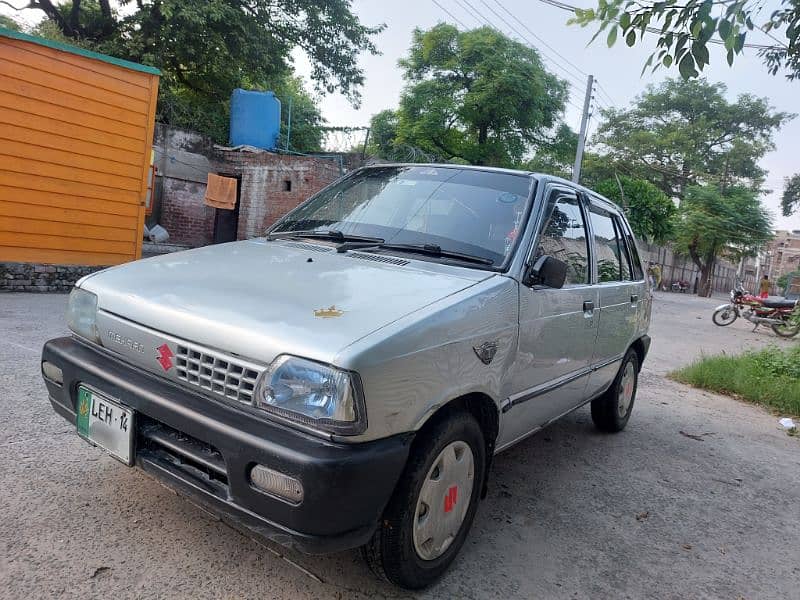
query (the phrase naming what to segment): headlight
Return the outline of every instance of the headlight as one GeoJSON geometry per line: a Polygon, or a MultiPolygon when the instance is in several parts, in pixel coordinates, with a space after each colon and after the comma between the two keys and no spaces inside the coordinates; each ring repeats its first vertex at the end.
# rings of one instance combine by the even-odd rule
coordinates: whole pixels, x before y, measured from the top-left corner
{"type": "Polygon", "coordinates": [[[80,336],[96,343],[100,343],[100,338],[96,323],[97,303],[97,295],[79,288],[73,288],[69,298],[67,312],[67,324],[71,331],[80,336]]]}
{"type": "Polygon", "coordinates": [[[366,427],[366,417],[360,385],[356,375],[321,363],[290,356],[281,356],[263,373],[257,384],[254,403],[256,407],[314,428],[336,434],[351,435],[363,432],[366,427]]]}

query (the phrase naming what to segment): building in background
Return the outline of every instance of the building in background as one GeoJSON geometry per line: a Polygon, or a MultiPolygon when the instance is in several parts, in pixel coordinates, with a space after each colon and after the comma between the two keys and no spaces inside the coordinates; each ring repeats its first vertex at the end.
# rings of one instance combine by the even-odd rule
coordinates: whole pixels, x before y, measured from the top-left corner
{"type": "MultiPolygon", "coordinates": [[[[775,237],[767,246],[763,256],[761,271],[768,276],[771,281],[776,282],[785,275],[796,272],[800,272],[800,230],[789,231],[785,230],[779,230],[775,232],[775,237]]],[[[784,291],[775,289],[775,292],[781,293],[784,291]]]]}

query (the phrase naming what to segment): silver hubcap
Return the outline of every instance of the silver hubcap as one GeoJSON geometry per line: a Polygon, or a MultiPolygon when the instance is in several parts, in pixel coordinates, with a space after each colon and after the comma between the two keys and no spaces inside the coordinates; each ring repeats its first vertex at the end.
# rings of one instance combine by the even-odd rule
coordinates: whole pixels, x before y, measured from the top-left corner
{"type": "Polygon", "coordinates": [[[456,537],[463,522],[470,503],[474,480],[474,458],[470,446],[462,441],[455,441],[446,446],[437,457],[427,474],[422,486],[416,505],[413,527],[413,541],[416,552],[424,560],[434,560],[444,553],[456,537]]]}
{"type": "Polygon", "coordinates": [[[628,411],[633,400],[635,380],[635,374],[633,362],[628,362],[625,366],[620,382],[618,396],[618,413],[621,418],[624,418],[628,411]]]}

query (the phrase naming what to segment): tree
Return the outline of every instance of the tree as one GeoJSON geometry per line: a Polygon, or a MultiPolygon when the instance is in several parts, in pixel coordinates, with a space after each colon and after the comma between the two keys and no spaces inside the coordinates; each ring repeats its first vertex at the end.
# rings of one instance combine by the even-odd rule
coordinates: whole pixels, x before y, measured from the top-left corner
{"type": "Polygon", "coordinates": [[[774,111],[766,99],[744,94],[731,104],[725,98],[726,87],[722,84],[711,84],[703,80],[671,79],[658,86],[649,86],[630,109],[605,111],[595,139],[608,152],[608,159],[629,175],[650,181],[671,198],[683,199],[687,186],[712,182],[724,190],[735,185],[758,189],[764,180],[765,171],[757,164],[765,153],[774,148],[772,137],[776,129],[795,115],[774,111]]]}
{"type": "Polygon", "coordinates": [[[281,120],[281,131],[279,141],[279,147],[299,152],[317,152],[322,149],[323,131],[326,122],[315,100],[304,88],[302,79],[298,77],[288,77],[271,88],[282,103],[281,120]],[[291,114],[291,130],[289,126],[289,118],[291,114]]]}
{"type": "Polygon", "coordinates": [[[780,7],[772,11],[766,21],[762,16],[763,0],[690,0],[679,4],[673,0],[653,2],[641,2],[637,0],[598,0],[597,9],[575,9],[575,17],[569,21],[585,26],[591,23],[600,23],[595,38],[607,29],[607,43],[611,47],[619,37],[624,38],[628,47],[643,42],[646,34],[653,34],[657,37],[656,48],[645,64],[642,72],[652,65],[653,71],[661,67],[677,67],[683,78],[697,77],[710,60],[709,44],[717,44],[725,50],[728,64],[732,66],[736,57],[746,46],[755,47],[772,75],[784,69],[789,80],[800,77],[800,3],[796,0],[780,0],[780,7]],[[759,29],[768,35],[774,43],[747,44],[746,40],[755,29],[759,29]]]}
{"type": "Polygon", "coordinates": [[[21,31],[22,28],[18,22],[12,18],[6,15],[0,15],[0,28],[8,29],[14,31],[21,31]]]}
{"type": "Polygon", "coordinates": [[[519,164],[532,145],[549,137],[563,111],[567,95],[567,84],[545,70],[538,52],[488,27],[461,32],[449,24],[440,24],[427,31],[415,30],[409,55],[400,61],[407,83],[397,113],[397,136],[394,144],[409,145],[448,160],[459,160],[471,164],[508,166],[519,164]]]}
{"type": "Polygon", "coordinates": [[[699,296],[710,296],[712,288],[711,280],[718,256],[726,253],[735,259],[744,256],[751,255],[773,237],[770,216],[758,200],[756,193],[751,189],[736,187],[723,190],[713,185],[689,186],[678,210],[676,229],[676,250],[687,253],[700,271],[699,296]]]}
{"type": "Polygon", "coordinates": [[[374,115],[370,121],[370,138],[368,144],[368,153],[373,156],[387,160],[396,160],[394,144],[397,136],[398,121],[396,112],[390,109],[386,109],[374,115]]]}
{"type": "Polygon", "coordinates": [[[799,173],[785,179],[785,185],[781,203],[783,216],[790,216],[794,212],[800,208],[800,173],[799,173]]]}
{"type": "Polygon", "coordinates": [[[178,0],[122,0],[118,3],[133,10],[116,11],[109,0],[71,0],[58,4],[45,0],[32,0],[25,8],[39,9],[64,37],[73,43],[122,58],[158,67],[161,71],[159,117],[178,126],[188,126],[211,133],[220,141],[219,131],[226,118],[225,107],[235,87],[271,88],[286,84],[291,72],[291,50],[298,48],[306,52],[312,63],[311,76],[318,91],[340,91],[357,105],[364,75],[356,60],[361,52],[378,53],[371,38],[385,26],[365,27],[351,11],[351,0],[329,0],[325,2],[310,0],[209,0],[197,3],[178,0]]]}
{"type": "Polygon", "coordinates": [[[661,244],[671,239],[674,231],[673,221],[676,211],[676,207],[673,201],[654,185],[644,180],[623,176],[617,176],[612,179],[607,179],[599,183],[595,188],[597,192],[615,202],[622,207],[636,236],[641,239],[661,244]]]}
{"type": "Polygon", "coordinates": [[[534,157],[523,166],[527,170],[546,173],[562,177],[566,179],[571,178],[574,165],[574,161],[578,143],[578,134],[563,122],[557,129],[552,139],[538,142],[534,157]]]}

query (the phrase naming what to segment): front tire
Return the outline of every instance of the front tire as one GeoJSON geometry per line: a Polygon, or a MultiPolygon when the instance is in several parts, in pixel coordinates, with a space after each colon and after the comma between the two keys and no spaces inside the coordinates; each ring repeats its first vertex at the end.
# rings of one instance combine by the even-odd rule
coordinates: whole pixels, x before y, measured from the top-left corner
{"type": "Polygon", "coordinates": [[[637,353],[633,349],[629,349],[624,357],[619,370],[609,389],[591,403],[591,413],[594,424],[598,429],[608,432],[619,432],[625,428],[632,412],[638,384],[639,361],[637,353]]]}
{"type": "Polygon", "coordinates": [[[731,324],[739,317],[733,306],[727,305],[716,310],[712,315],[712,319],[715,324],[719,326],[726,326],[731,324]]]}
{"type": "Polygon", "coordinates": [[[394,493],[385,510],[379,526],[369,543],[362,548],[363,557],[374,572],[394,584],[407,589],[421,589],[431,584],[446,571],[463,545],[474,518],[484,479],[486,464],[486,443],[480,426],[470,414],[461,412],[444,419],[423,435],[412,454],[394,493]]]}

